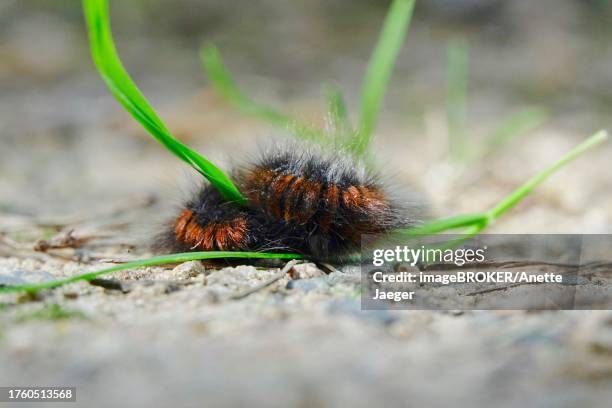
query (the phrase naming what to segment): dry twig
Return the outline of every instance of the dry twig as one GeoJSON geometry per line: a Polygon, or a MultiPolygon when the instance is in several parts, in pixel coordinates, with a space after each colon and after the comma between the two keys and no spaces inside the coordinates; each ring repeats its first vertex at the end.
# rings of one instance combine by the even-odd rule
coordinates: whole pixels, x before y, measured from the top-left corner
{"type": "Polygon", "coordinates": [[[297,260],[291,260],[275,275],[271,279],[253,287],[237,293],[229,297],[230,300],[237,300],[242,299],[271,285],[286,275],[294,266],[303,261],[297,260]]]}

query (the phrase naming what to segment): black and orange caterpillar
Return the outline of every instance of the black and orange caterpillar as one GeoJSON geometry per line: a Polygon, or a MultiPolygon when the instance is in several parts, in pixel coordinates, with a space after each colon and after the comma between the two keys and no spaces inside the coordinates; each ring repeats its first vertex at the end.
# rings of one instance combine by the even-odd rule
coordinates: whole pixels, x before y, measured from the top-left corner
{"type": "Polygon", "coordinates": [[[362,234],[380,234],[399,228],[415,225],[417,209],[398,204],[375,176],[361,163],[339,153],[326,154],[319,150],[294,145],[269,151],[253,163],[235,171],[232,178],[249,203],[247,208],[227,201],[209,184],[205,184],[193,198],[186,203],[166,231],[158,237],[155,247],[158,251],[285,251],[296,252],[317,260],[336,259],[360,249],[362,234]]]}

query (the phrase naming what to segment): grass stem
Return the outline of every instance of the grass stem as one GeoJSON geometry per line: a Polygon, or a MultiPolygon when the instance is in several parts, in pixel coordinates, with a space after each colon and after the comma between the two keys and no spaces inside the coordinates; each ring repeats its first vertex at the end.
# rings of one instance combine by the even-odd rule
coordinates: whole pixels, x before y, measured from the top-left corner
{"type": "Polygon", "coordinates": [[[83,7],[89,35],[91,53],[95,64],[101,76],[114,96],[127,111],[161,144],[179,158],[187,163],[209,180],[226,200],[245,206],[247,201],[227,175],[215,165],[204,157],[179,141],[172,135],[128,74],[118,56],[111,32],[108,4],[107,0],[83,0],[83,7]]]}
{"type": "Polygon", "coordinates": [[[243,93],[238,87],[227,69],[217,48],[212,45],[207,45],[202,49],[200,54],[203,65],[208,77],[216,91],[230,104],[244,113],[255,117],[274,126],[282,128],[301,138],[314,141],[322,144],[327,143],[329,138],[323,131],[318,129],[313,126],[300,122],[289,115],[273,108],[257,102],[243,93]]]}
{"type": "Polygon", "coordinates": [[[358,157],[364,155],[369,147],[379,111],[387,89],[391,74],[403,43],[413,13],[415,0],[393,0],[385,20],[380,37],[369,61],[364,78],[360,103],[360,120],[357,135],[350,148],[358,157]]]}
{"type": "Polygon", "coordinates": [[[587,151],[593,148],[607,139],[608,135],[606,130],[601,130],[596,133],[581,143],[557,161],[522,185],[514,191],[493,208],[487,212],[488,217],[490,222],[496,219],[514,206],[550,176],[569,163],[587,151]]]}
{"type": "Polygon", "coordinates": [[[502,215],[508,211],[522,200],[544,181],[553,174],[589,150],[604,142],[608,136],[607,130],[600,130],[591,136],[544,170],[520,186],[487,212],[457,216],[448,218],[434,220],[418,227],[396,231],[399,235],[408,236],[429,235],[462,228],[467,228],[464,232],[465,237],[469,237],[477,234],[495,221],[502,215]]]}
{"type": "Polygon", "coordinates": [[[130,262],[93,272],[89,272],[64,279],[31,284],[19,285],[0,287],[0,294],[19,292],[35,292],[44,289],[49,289],[80,281],[88,281],[103,275],[115,272],[142,267],[147,267],[173,263],[177,263],[197,260],[214,259],[239,258],[254,259],[301,259],[302,256],[295,254],[280,254],[256,252],[240,252],[218,251],[212,251],[208,252],[195,252],[181,253],[159,256],[137,261],[130,262]]]}

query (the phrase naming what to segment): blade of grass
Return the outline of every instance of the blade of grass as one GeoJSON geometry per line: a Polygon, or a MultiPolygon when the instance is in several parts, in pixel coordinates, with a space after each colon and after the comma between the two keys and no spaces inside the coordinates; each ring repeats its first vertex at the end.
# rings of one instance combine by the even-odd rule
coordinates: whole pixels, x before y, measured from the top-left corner
{"type": "Polygon", "coordinates": [[[608,132],[604,130],[600,130],[581,143],[557,161],[516,189],[491,209],[484,213],[459,216],[436,220],[414,228],[398,230],[393,233],[410,236],[415,235],[430,235],[437,233],[455,229],[462,227],[468,227],[464,234],[465,239],[477,234],[492,223],[522,200],[544,181],[553,174],[589,150],[604,142],[608,136],[608,132]]]}
{"type": "Polygon", "coordinates": [[[117,54],[111,32],[108,5],[107,0],[83,0],[83,7],[89,35],[91,52],[95,64],[104,80],[112,93],[121,104],[157,141],[182,160],[186,162],[208,179],[228,201],[232,201],[245,206],[247,202],[232,181],[216,166],[211,162],[173,137],[151,106],[130,77],[117,54]]]}
{"type": "Polygon", "coordinates": [[[328,86],[325,90],[327,102],[328,110],[329,131],[335,136],[334,140],[334,144],[340,148],[345,148],[350,144],[351,139],[355,134],[350,122],[344,98],[338,89],[333,87],[328,86]]]}
{"type": "Polygon", "coordinates": [[[467,42],[463,40],[455,40],[450,42],[448,46],[447,79],[447,95],[446,108],[448,131],[451,149],[451,156],[456,160],[464,160],[470,149],[465,138],[466,132],[466,113],[467,97],[469,77],[469,47],[467,42]]]}
{"type": "Polygon", "coordinates": [[[336,88],[330,86],[326,87],[326,92],[328,111],[330,115],[334,129],[343,133],[350,131],[351,127],[346,106],[345,101],[340,91],[336,88]]]}
{"type": "Polygon", "coordinates": [[[306,124],[301,123],[289,115],[270,107],[264,105],[255,101],[241,92],[227,69],[217,48],[212,45],[206,45],[201,51],[201,59],[206,73],[216,91],[229,103],[241,111],[258,118],[274,126],[292,131],[296,136],[321,143],[325,143],[328,138],[324,132],[306,124]]]}
{"type": "Polygon", "coordinates": [[[437,233],[455,229],[463,228],[475,225],[479,225],[487,222],[488,216],[484,213],[476,213],[474,214],[468,214],[434,220],[424,225],[408,229],[397,231],[403,236],[419,236],[432,235],[437,233]]]}
{"type": "Polygon", "coordinates": [[[403,43],[413,12],[415,0],[393,0],[385,20],[380,37],[369,61],[364,78],[360,103],[360,119],[358,131],[350,147],[357,157],[363,156],[368,149],[376,123],[378,113],[384,97],[394,65],[403,43]]]}
{"type": "Polygon", "coordinates": [[[550,176],[569,163],[578,157],[606,140],[608,136],[607,130],[600,130],[584,141],[543,171],[529,180],[514,191],[488,212],[489,219],[492,221],[498,218],[514,206],[550,176]]]}
{"type": "Polygon", "coordinates": [[[302,255],[282,253],[242,252],[212,251],[208,252],[195,252],[181,253],[159,256],[127,263],[100,270],[101,271],[90,272],[78,275],[65,279],[30,284],[0,287],[0,294],[19,292],[34,292],[44,289],[49,289],[80,281],[88,281],[96,278],[102,275],[120,271],[142,267],[154,266],[166,264],[208,259],[244,258],[253,259],[302,259],[302,255]]]}

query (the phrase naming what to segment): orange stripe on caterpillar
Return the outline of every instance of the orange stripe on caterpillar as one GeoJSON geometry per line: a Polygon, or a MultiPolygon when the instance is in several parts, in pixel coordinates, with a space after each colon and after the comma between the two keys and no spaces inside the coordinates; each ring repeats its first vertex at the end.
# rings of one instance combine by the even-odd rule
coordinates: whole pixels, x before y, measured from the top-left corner
{"type": "Polygon", "coordinates": [[[216,247],[220,250],[224,250],[228,248],[229,230],[232,228],[226,223],[216,225],[214,230],[215,240],[216,247]]]}
{"type": "Polygon", "coordinates": [[[246,184],[249,188],[244,192],[248,199],[256,205],[261,205],[265,199],[263,192],[267,190],[277,174],[271,170],[262,168],[256,168],[248,174],[245,180],[246,184]]]}
{"type": "Polygon", "coordinates": [[[389,204],[386,199],[384,194],[382,191],[361,186],[359,189],[362,199],[362,206],[367,209],[376,211],[385,210],[389,209],[389,204]]]}
{"type": "Polygon", "coordinates": [[[288,222],[297,218],[295,214],[292,213],[294,209],[295,205],[299,200],[302,193],[302,187],[305,180],[303,177],[300,177],[295,180],[291,186],[291,189],[287,196],[285,201],[285,205],[284,220],[288,222]]]}
{"type": "Polygon", "coordinates": [[[325,199],[324,213],[320,223],[321,227],[324,232],[328,232],[330,228],[332,222],[335,217],[338,208],[339,200],[339,191],[338,187],[334,184],[330,184],[326,189],[324,201],[325,199]]]}
{"type": "Polygon", "coordinates": [[[183,210],[177,218],[175,225],[175,236],[180,240],[184,240],[185,233],[187,225],[191,221],[193,214],[192,210],[183,210]]]}
{"type": "Polygon", "coordinates": [[[362,200],[358,188],[354,186],[349,186],[346,190],[342,192],[342,200],[345,207],[352,209],[360,209],[362,206],[362,200]]]}
{"type": "Polygon", "coordinates": [[[357,212],[356,217],[351,224],[345,227],[342,232],[350,240],[358,244],[361,234],[377,234],[386,231],[385,224],[380,222],[380,217],[384,217],[390,209],[390,205],[386,200],[383,192],[378,190],[362,186],[350,186],[348,189],[342,192],[342,201],[344,206],[348,209],[357,212]]]}
{"type": "Polygon", "coordinates": [[[348,189],[342,192],[342,200],[345,207],[355,210],[360,210],[364,212],[375,211],[388,208],[389,206],[382,192],[381,191],[362,186],[350,186],[348,189]]]}
{"type": "Polygon", "coordinates": [[[282,216],[281,202],[283,194],[294,178],[294,176],[289,174],[281,176],[275,181],[271,187],[272,189],[269,200],[269,207],[270,213],[279,218],[282,216]]]}
{"type": "Polygon", "coordinates": [[[229,222],[218,223],[214,223],[201,227],[193,216],[192,210],[184,210],[177,218],[175,225],[175,232],[176,240],[181,243],[187,245],[193,250],[197,249],[206,251],[215,250],[229,250],[242,249],[246,247],[247,226],[247,222],[244,218],[239,218],[229,222]]]}
{"type": "Polygon", "coordinates": [[[246,248],[247,222],[244,218],[240,218],[235,220],[231,223],[231,227],[228,232],[229,240],[237,246],[241,248],[246,248]]]}
{"type": "Polygon", "coordinates": [[[314,215],[318,207],[321,192],[322,188],[322,183],[314,181],[306,180],[304,183],[303,188],[301,212],[298,216],[300,222],[304,223],[310,220],[314,215]]]}
{"type": "Polygon", "coordinates": [[[247,227],[246,219],[238,219],[231,222],[224,223],[215,225],[215,240],[216,248],[222,251],[226,250],[243,249],[245,246],[244,240],[246,235],[247,227]]]}

